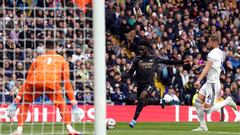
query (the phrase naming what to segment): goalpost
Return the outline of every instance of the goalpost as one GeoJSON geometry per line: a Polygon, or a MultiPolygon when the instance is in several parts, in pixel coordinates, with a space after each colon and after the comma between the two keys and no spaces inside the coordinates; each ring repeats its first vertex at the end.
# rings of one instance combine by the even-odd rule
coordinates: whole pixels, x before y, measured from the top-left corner
{"type": "MultiPolygon", "coordinates": [[[[0,31],[0,44],[6,46],[14,44],[15,46],[11,48],[4,47],[3,68],[0,67],[0,72],[3,76],[2,81],[4,85],[0,87],[3,88],[5,84],[10,83],[6,80],[5,75],[8,71],[6,63],[10,64],[13,68],[12,74],[19,73],[18,68],[22,66],[21,72],[27,72],[30,64],[39,54],[43,53],[43,46],[42,42],[46,36],[56,39],[58,48],[56,49],[70,62],[75,61],[73,64],[74,68],[70,71],[73,75],[73,79],[72,81],[76,96],[79,93],[84,95],[88,83],[90,84],[94,82],[93,88],[94,98],[92,105],[85,105],[86,101],[85,98],[80,102],[83,115],[82,121],[75,123],[73,127],[85,134],[106,135],[106,125],[105,121],[106,117],[106,77],[105,46],[105,0],[92,0],[92,8],[90,9],[93,16],[92,18],[87,17],[84,12],[79,13],[80,9],[75,2],[78,0],[51,0],[48,1],[44,0],[22,0],[22,4],[20,0],[16,0],[10,1],[4,0],[0,4],[0,8],[3,12],[3,17],[0,16],[0,25],[4,27],[0,31]],[[83,65],[90,63],[93,63],[94,75],[94,79],[91,80],[91,75],[85,78],[80,78],[83,84],[84,90],[82,91],[77,90],[79,78],[74,74],[80,74],[84,76],[84,72],[79,73],[80,69],[74,69],[77,64],[73,57],[68,56],[66,53],[71,53],[75,54],[79,47],[81,50],[82,56],[81,58],[89,57],[89,61],[82,62],[83,65]],[[17,52],[20,52],[27,56],[24,60],[19,60],[17,52]],[[88,127],[88,121],[92,121],[94,128],[94,132],[88,127]],[[87,44],[93,40],[93,48],[89,47],[86,48],[87,44]],[[50,31],[53,29],[56,32],[54,36],[50,31]],[[91,37],[86,36],[90,30],[91,37]],[[81,28],[79,21],[83,24],[83,28],[81,28]],[[86,115],[91,112],[92,117],[86,115]],[[44,6],[42,7],[36,5],[38,4],[44,6]],[[79,37],[79,31],[82,31],[79,37]],[[69,36],[69,32],[73,34],[69,36]],[[93,51],[93,56],[92,56],[91,51],[93,51]],[[26,32],[22,34],[23,30],[26,32]],[[91,27],[91,22],[93,26],[91,27]],[[92,111],[94,107],[94,112],[92,111]]],[[[48,101],[43,101],[42,104],[35,104],[30,106],[30,113],[28,114],[27,121],[23,129],[23,133],[34,134],[66,134],[67,132],[61,121],[61,117],[59,114],[59,109],[55,110],[48,101]]],[[[3,100],[5,101],[0,101],[0,133],[7,134],[11,133],[16,129],[17,123],[17,119],[16,115],[13,119],[8,119],[3,112],[11,102],[3,100]]],[[[24,73],[22,79],[16,78],[14,85],[14,90],[18,89],[19,85],[26,77],[24,73]]],[[[10,76],[7,76],[9,80],[14,79],[10,76]]],[[[39,100],[45,100],[45,95],[39,100]]],[[[92,74],[90,70],[88,74],[92,74]]]]}
{"type": "Polygon", "coordinates": [[[105,70],[106,72],[105,52],[105,11],[104,0],[93,0],[93,26],[94,34],[93,32],[94,42],[94,59],[95,85],[95,101],[94,99],[95,107],[95,134],[98,135],[106,135],[106,126],[105,122],[106,112],[106,75],[105,70]]]}

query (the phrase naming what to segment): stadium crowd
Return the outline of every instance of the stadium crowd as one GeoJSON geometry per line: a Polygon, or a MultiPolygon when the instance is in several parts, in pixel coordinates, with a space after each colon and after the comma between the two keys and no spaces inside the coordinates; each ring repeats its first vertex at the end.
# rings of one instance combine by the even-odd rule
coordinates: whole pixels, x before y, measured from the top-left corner
{"type": "MultiPolygon", "coordinates": [[[[151,44],[152,50],[152,55],[156,55],[163,59],[169,59],[180,60],[189,59],[188,63],[177,67],[163,65],[159,65],[156,69],[156,88],[152,94],[151,99],[154,104],[159,104],[161,97],[168,104],[192,105],[192,100],[197,91],[193,85],[195,80],[201,71],[201,67],[197,70],[191,69],[195,65],[203,65],[207,59],[208,50],[206,46],[209,36],[213,33],[218,33],[221,37],[221,42],[220,47],[225,53],[226,58],[223,64],[223,71],[221,75],[221,98],[232,96],[236,103],[240,105],[240,10],[240,0],[234,0],[141,0],[137,1],[133,0],[106,0],[106,32],[107,90],[107,100],[109,104],[122,105],[126,104],[131,105],[137,103],[137,98],[136,87],[133,80],[129,78],[124,78],[131,67],[131,61],[138,53],[138,45],[142,40],[146,40],[151,44]]],[[[26,76],[28,68],[36,56],[44,52],[44,38],[52,38],[56,39],[57,52],[62,55],[68,60],[71,71],[71,80],[76,92],[76,97],[80,104],[93,104],[93,52],[92,29],[92,12],[90,8],[84,13],[78,8],[71,8],[74,6],[73,2],[66,0],[55,1],[51,0],[44,2],[40,0],[33,4],[21,0],[16,1],[5,0],[5,3],[0,0],[1,9],[0,14],[0,90],[0,102],[11,102],[14,96],[24,80],[26,76]],[[36,7],[33,11],[32,5],[36,7]]],[[[37,99],[36,103],[48,102],[48,98],[44,96],[37,99]]]]}

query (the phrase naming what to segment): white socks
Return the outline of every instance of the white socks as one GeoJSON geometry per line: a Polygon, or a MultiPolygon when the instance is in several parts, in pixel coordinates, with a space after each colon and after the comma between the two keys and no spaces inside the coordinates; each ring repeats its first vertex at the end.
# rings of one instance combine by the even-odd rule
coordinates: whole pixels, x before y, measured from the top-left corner
{"type": "Polygon", "coordinates": [[[223,107],[223,106],[227,105],[227,101],[225,100],[214,104],[211,108],[207,109],[204,109],[203,111],[202,102],[202,101],[197,98],[195,101],[195,104],[194,105],[196,109],[197,115],[199,119],[200,123],[200,126],[206,126],[206,123],[204,117],[204,112],[206,112],[208,114],[213,113],[211,112],[217,111],[223,107]]]}
{"type": "Polygon", "coordinates": [[[197,116],[198,116],[200,122],[200,126],[206,126],[206,123],[204,117],[204,113],[202,105],[202,101],[198,99],[196,99],[195,102],[194,106],[196,107],[197,116]]]}
{"type": "Polygon", "coordinates": [[[22,126],[18,126],[17,131],[18,133],[22,133],[23,127],[22,126]]]}
{"type": "Polygon", "coordinates": [[[69,131],[73,131],[74,130],[71,125],[72,124],[67,124],[66,127],[68,130],[69,131]]]}
{"type": "Polygon", "coordinates": [[[224,106],[227,105],[227,101],[225,100],[214,104],[207,113],[209,113],[207,114],[211,113],[215,111],[218,111],[220,109],[224,106]]]}
{"type": "Polygon", "coordinates": [[[81,134],[81,132],[79,132],[74,129],[73,128],[71,125],[72,124],[67,124],[66,127],[69,133],[72,134],[81,134]]]}

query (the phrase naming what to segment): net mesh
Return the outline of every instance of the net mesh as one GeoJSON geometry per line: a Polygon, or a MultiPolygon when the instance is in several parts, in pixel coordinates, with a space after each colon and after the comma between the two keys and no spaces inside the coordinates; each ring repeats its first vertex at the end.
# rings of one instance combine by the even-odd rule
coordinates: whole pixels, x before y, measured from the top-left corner
{"type": "MultiPolygon", "coordinates": [[[[85,116],[86,109],[90,115],[92,111],[93,99],[93,52],[92,29],[92,10],[88,0],[78,3],[74,0],[0,0],[0,80],[0,99],[1,105],[0,110],[1,114],[0,119],[0,134],[8,134],[13,132],[17,126],[17,115],[12,119],[7,118],[5,110],[10,103],[12,103],[25,79],[31,64],[35,59],[38,56],[45,53],[44,42],[46,39],[50,39],[54,40],[57,53],[65,57],[65,58],[69,64],[71,85],[73,86],[75,98],[80,106],[81,104],[82,116],[81,122],[76,122],[73,125],[74,128],[88,134],[93,134],[85,130],[86,126],[85,122],[92,121],[91,116],[85,116]]],[[[29,113],[23,128],[24,133],[31,134],[66,134],[67,132],[64,124],[63,124],[59,109],[53,106],[53,103],[46,94],[42,94],[42,96],[36,98],[29,108],[29,113]]],[[[70,104],[69,99],[64,95],[67,104],[70,104]]]]}

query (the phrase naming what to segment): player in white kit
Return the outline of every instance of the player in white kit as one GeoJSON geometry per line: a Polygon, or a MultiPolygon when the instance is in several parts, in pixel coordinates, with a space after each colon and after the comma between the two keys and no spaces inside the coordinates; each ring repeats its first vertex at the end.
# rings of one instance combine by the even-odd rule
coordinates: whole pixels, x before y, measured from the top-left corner
{"type": "Polygon", "coordinates": [[[220,91],[220,76],[222,63],[224,60],[224,56],[222,51],[218,48],[220,41],[220,36],[218,35],[213,34],[210,38],[208,42],[207,47],[211,50],[208,55],[206,64],[202,72],[198,78],[194,85],[197,89],[201,88],[199,92],[196,100],[194,105],[196,108],[197,115],[199,119],[200,123],[200,125],[197,129],[191,130],[194,131],[208,131],[208,130],[204,117],[204,112],[208,114],[218,110],[224,106],[227,105],[231,106],[233,109],[237,110],[237,107],[231,97],[228,97],[223,101],[216,103],[215,102],[216,98],[219,97],[220,91]],[[200,83],[202,79],[203,79],[205,75],[207,75],[207,79],[206,83],[201,87],[201,85],[200,83]]]}

